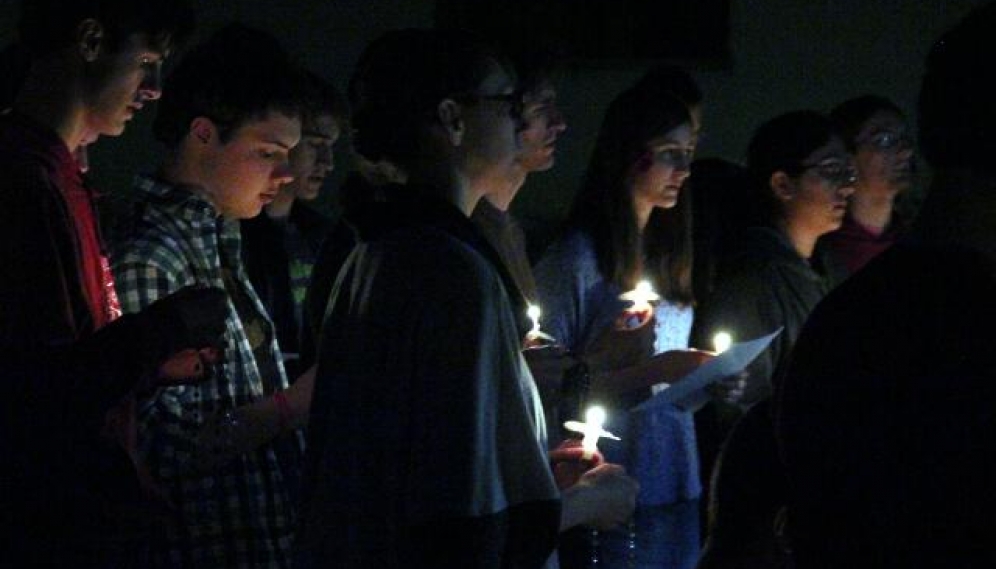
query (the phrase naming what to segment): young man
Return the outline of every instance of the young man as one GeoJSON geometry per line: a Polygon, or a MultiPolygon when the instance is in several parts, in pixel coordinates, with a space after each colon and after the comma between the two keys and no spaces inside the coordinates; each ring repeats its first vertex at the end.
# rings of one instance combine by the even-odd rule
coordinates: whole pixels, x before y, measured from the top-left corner
{"type": "Polygon", "coordinates": [[[289,159],[294,180],[281,188],[274,201],[265,206],[262,214],[242,222],[243,258],[248,276],[274,323],[288,376],[292,378],[312,365],[311,358],[302,359],[302,344],[307,331],[303,325],[304,300],[319,250],[331,227],[331,220],[307,205],[318,197],[326,176],[333,170],[333,147],[346,125],[347,118],[345,101],[334,87],[316,75],[308,74],[309,91],[302,119],[302,140],[290,153],[289,159]]]}
{"type": "MultiPolygon", "coordinates": [[[[101,432],[111,430],[107,413],[134,395],[203,374],[205,350],[221,333],[223,298],[220,291],[184,291],[132,317],[121,318],[97,224],[92,192],[84,183],[73,155],[84,141],[120,134],[136,111],[159,95],[158,69],[171,46],[191,29],[192,13],[185,1],[163,0],[139,3],[108,0],[78,1],[36,0],[23,3],[18,33],[31,63],[10,111],[0,117],[0,284],[0,372],[7,390],[2,417],[2,451],[7,462],[1,478],[0,508],[8,524],[0,554],[0,565],[14,560],[27,565],[134,566],[149,516],[133,517],[145,507],[135,468],[122,446],[101,432]]],[[[115,414],[127,424],[128,412],[115,414]]]]}
{"type": "Polygon", "coordinates": [[[256,216],[293,177],[288,155],[300,140],[301,79],[276,41],[266,33],[234,25],[221,30],[186,56],[169,79],[170,87],[160,104],[153,130],[168,151],[156,175],[137,179],[140,201],[133,227],[114,255],[114,267],[124,312],[136,311],[188,283],[223,287],[228,300],[225,362],[214,379],[198,386],[164,389],[140,415],[140,438],[151,466],[177,507],[172,525],[154,553],[155,562],[167,566],[286,567],[295,519],[294,497],[301,447],[296,427],[305,417],[312,382],[304,378],[289,389],[271,321],[249,281],[240,260],[239,220],[256,216]]]}

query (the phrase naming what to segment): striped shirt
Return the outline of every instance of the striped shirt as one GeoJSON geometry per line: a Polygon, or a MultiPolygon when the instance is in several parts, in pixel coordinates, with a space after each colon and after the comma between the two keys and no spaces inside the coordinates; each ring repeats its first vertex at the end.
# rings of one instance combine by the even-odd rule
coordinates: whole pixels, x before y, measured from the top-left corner
{"type": "Polygon", "coordinates": [[[292,488],[299,475],[300,436],[279,438],[206,474],[193,469],[191,460],[198,442],[197,435],[204,422],[219,414],[259,400],[288,385],[271,322],[247,278],[239,258],[240,236],[237,222],[221,218],[209,202],[184,188],[169,185],[151,178],[139,177],[136,181],[139,202],[129,230],[112,255],[120,303],[125,312],[135,312],[162,297],[194,283],[229,290],[225,358],[212,379],[198,385],[165,388],[140,411],[140,443],[145,458],[177,507],[163,543],[155,544],[157,564],[168,567],[288,567],[295,512],[292,488]]]}

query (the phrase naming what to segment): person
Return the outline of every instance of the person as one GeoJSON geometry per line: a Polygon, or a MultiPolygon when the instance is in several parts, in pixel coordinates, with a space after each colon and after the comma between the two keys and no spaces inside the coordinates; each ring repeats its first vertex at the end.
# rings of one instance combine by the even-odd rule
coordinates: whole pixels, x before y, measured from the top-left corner
{"type": "Polygon", "coordinates": [[[710,334],[723,330],[740,339],[750,339],[783,328],[780,334],[752,365],[745,398],[720,410],[723,444],[713,470],[708,539],[699,565],[700,569],[731,567],[785,567],[786,561],[780,529],[785,501],[785,476],[775,446],[770,410],[771,386],[790,358],[794,342],[813,308],[836,282],[825,252],[816,252],[817,238],[840,226],[854,182],[852,159],[830,119],[814,111],[796,111],[777,116],[758,127],[748,147],[748,166],[759,218],[767,222],[746,229],[741,247],[720,274],[714,297],[703,308],[704,329],[710,334]]]}
{"type": "Polygon", "coordinates": [[[308,73],[309,90],[302,121],[302,141],[291,150],[289,158],[294,180],[282,187],[272,202],[264,206],[262,215],[241,221],[243,262],[249,279],[274,323],[288,377],[295,378],[313,364],[313,358],[302,358],[302,344],[305,340],[304,305],[307,290],[320,248],[331,227],[331,221],[323,214],[308,205],[318,197],[327,176],[334,168],[333,148],[348,124],[344,98],[332,85],[316,75],[308,73]]]}
{"type": "Polygon", "coordinates": [[[0,549],[0,564],[26,566],[138,567],[157,505],[142,483],[140,466],[127,439],[130,402],[164,385],[199,380],[209,371],[223,324],[221,291],[185,289],[133,316],[120,317],[95,211],[95,192],[85,183],[73,154],[85,139],[121,134],[136,111],[159,96],[158,68],[173,46],[182,41],[192,28],[193,15],[185,1],[155,1],[138,4],[105,0],[73,2],[33,0],[20,6],[18,70],[4,70],[9,109],[0,114],[0,216],[0,261],[6,269],[0,280],[0,369],[7,391],[2,413],[0,444],[7,463],[0,478],[0,505],[7,528],[0,549]]]}
{"type": "Polygon", "coordinates": [[[500,188],[488,193],[475,207],[471,220],[492,246],[497,250],[526,301],[532,305],[538,302],[535,279],[529,262],[523,229],[508,210],[529,174],[549,170],[555,165],[557,142],[567,127],[557,103],[557,93],[553,80],[553,59],[542,54],[520,52],[513,57],[522,103],[522,123],[518,137],[520,147],[518,159],[520,175],[500,188]]]}
{"type": "Polygon", "coordinates": [[[991,534],[996,497],[991,481],[996,471],[991,433],[996,425],[991,347],[996,259],[994,141],[988,134],[996,125],[992,85],[978,82],[996,52],[996,4],[991,2],[975,9],[936,42],[927,56],[918,102],[920,151],[935,175],[911,232],[835,290],[817,307],[796,345],[794,356],[774,401],[778,448],[790,480],[787,529],[795,568],[847,567],[990,567],[996,560],[991,534]]]}
{"type": "Polygon", "coordinates": [[[240,257],[238,220],[256,216],[293,177],[288,156],[301,137],[302,78],[274,38],[264,32],[232,23],[189,52],[172,73],[153,126],[156,137],[168,148],[156,174],[136,178],[136,189],[141,196],[132,219],[112,255],[123,310],[134,313],[189,282],[225,290],[227,350],[214,378],[197,386],[163,389],[141,410],[140,440],[150,465],[175,506],[168,529],[156,545],[153,562],[165,566],[286,567],[290,562],[290,549],[296,517],[297,484],[302,450],[298,427],[305,423],[312,382],[308,373],[289,388],[271,321],[247,278],[240,257]]]}
{"type": "Polygon", "coordinates": [[[467,33],[448,31],[402,30],[387,33],[365,49],[350,84],[355,149],[369,164],[388,163],[404,174],[405,183],[372,188],[344,212],[360,236],[331,294],[321,341],[305,471],[304,521],[298,544],[301,567],[318,566],[332,558],[340,567],[542,567],[551,554],[560,526],[582,523],[620,523],[629,512],[623,506],[608,512],[596,501],[568,498],[582,493],[591,498],[625,482],[612,464],[592,469],[560,497],[547,464],[544,421],[531,376],[521,354],[523,330],[516,315],[525,308],[502,261],[468,219],[479,199],[519,174],[517,136],[519,99],[511,70],[495,52],[467,33]]]}
{"type": "Polygon", "coordinates": [[[896,199],[910,190],[914,175],[913,146],[904,115],[894,103],[880,96],[866,95],[842,102],[831,111],[830,116],[840,131],[850,152],[854,154],[857,173],[855,192],[850,199],[847,214],[841,227],[823,237],[831,253],[850,275],[894,243],[907,227],[909,219],[896,206],[896,199]]]}
{"type": "Polygon", "coordinates": [[[818,238],[840,227],[855,183],[853,160],[831,120],[815,111],[795,111],[775,117],[758,127],[748,147],[748,165],[755,209],[750,226],[738,238],[740,246],[719,270],[713,295],[703,303],[696,332],[702,346],[719,331],[726,331],[737,341],[748,340],[782,329],[781,333],[761,355],[748,366],[749,375],[743,397],[733,406],[727,406],[726,432],[743,410],[771,395],[773,379],[785,364],[795,339],[812,309],[842,277],[842,272],[831,260],[824,249],[816,247],[818,238]]]}
{"type": "Polygon", "coordinates": [[[628,559],[628,537],[621,531],[602,536],[601,561],[608,566],[624,566],[631,560],[641,567],[671,559],[675,566],[690,567],[698,553],[697,504],[700,487],[691,412],[663,406],[628,416],[624,411],[649,395],[650,385],[677,380],[710,356],[686,350],[692,319],[690,240],[682,188],[695,145],[687,106],[679,99],[652,89],[631,89],[621,94],[609,105],[583,185],[574,201],[562,237],[549,248],[535,269],[544,318],[543,329],[586,365],[590,375],[590,400],[611,405],[609,430],[622,437],[623,443],[602,448],[609,460],[622,462],[641,484],[635,520],[635,559],[628,559]],[[640,278],[647,278],[666,300],[634,327],[621,324],[625,303],[618,300],[621,292],[634,288],[640,278]]]}

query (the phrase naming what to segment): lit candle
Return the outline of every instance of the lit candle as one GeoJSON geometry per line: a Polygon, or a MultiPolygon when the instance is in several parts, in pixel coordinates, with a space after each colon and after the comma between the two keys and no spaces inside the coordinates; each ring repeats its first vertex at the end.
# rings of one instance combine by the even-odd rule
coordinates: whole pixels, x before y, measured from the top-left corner
{"type": "Polygon", "coordinates": [[[721,331],[714,335],[713,340],[714,347],[717,354],[722,353],[729,349],[732,343],[732,338],[730,334],[724,331],[721,331]]]}
{"type": "Polygon", "coordinates": [[[542,313],[540,307],[531,303],[527,309],[527,316],[532,322],[532,328],[526,333],[526,343],[527,347],[535,347],[544,345],[548,343],[556,343],[553,337],[541,331],[540,326],[540,317],[542,313]]]}
{"type": "Polygon", "coordinates": [[[528,334],[532,336],[537,336],[541,333],[539,319],[542,313],[538,305],[530,304],[527,309],[527,316],[532,320],[532,327],[528,334]]]}
{"type": "Polygon", "coordinates": [[[597,450],[597,444],[599,439],[603,437],[609,438],[615,440],[621,440],[610,432],[604,430],[603,427],[607,415],[605,409],[599,406],[593,406],[586,411],[585,422],[573,421],[568,421],[563,425],[569,430],[583,434],[582,443],[582,458],[585,460],[591,460],[597,450]]]}
{"type": "Polygon", "coordinates": [[[619,296],[620,300],[633,303],[624,313],[624,319],[626,327],[631,328],[637,328],[652,314],[653,308],[652,303],[660,301],[660,297],[653,288],[650,282],[646,280],[640,280],[633,290],[625,292],[619,296]]]}

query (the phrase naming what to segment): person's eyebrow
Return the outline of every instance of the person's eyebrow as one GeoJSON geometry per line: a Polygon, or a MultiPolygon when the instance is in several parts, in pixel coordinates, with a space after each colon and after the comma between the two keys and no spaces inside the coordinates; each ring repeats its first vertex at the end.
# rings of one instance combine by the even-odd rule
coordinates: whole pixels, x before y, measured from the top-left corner
{"type": "Polygon", "coordinates": [[[294,146],[292,145],[277,139],[263,139],[262,142],[266,144],[271,144],[279,147],[285,150],[289,150],[294,146]]]}
{"type": "Polygon", "coordinates": [[[304,130],[302,133],[302,137],[306,137],[319,138],[326,140],[332,140],[333,137],[324,133],[318,131],[308,130],[304,130]]]}

